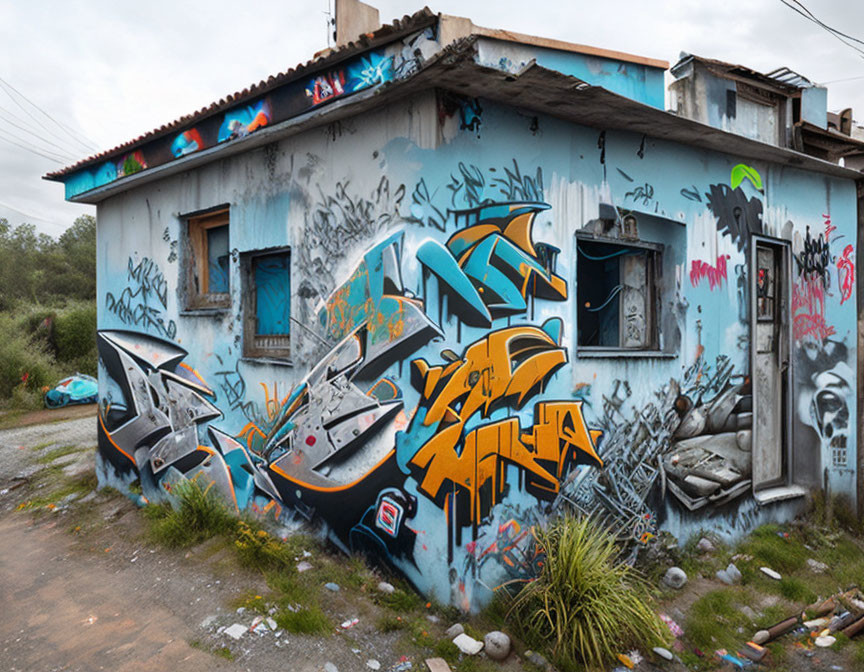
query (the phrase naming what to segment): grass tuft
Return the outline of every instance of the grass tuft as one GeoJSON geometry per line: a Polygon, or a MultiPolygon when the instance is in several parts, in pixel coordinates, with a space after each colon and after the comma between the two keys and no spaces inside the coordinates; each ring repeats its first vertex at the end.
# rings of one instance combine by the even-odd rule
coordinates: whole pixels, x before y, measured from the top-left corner
{"type": "Polygon", "coordinates": [[[194,481],[185,481],[177,484],[173,489],[178,501],[178,506],[174,508],[167,504],[146,506],[144,510],[150,522],[150,536],[156,541],[170,547],[186,547],[194,545],[221,534],[229,533],[235,529],[238,522],[215,492],[210,488],[203,489],[194,481]]]}
{"type": "Polygon", "coordinates": [[[523,630],[526,641],[538,648],[547,646],[554,663],[565,670],[577,669],[582,665],[598,667],[614,660],[617,653],[630,647],[648,648],[666,643],[669,638],[668,629],[654,612],[649,587],[640,574],[619,559],[619,550],[612,535],[588,518],[563,517],[557,520],[547,530],[537,533],[537,542],[545,553],[546,559],[536,580],[525,585],[514,599],[509,614],[523,630]]]}
{"type": "Polygon", "coordinates": [[[291,610],[287,607],[279,610],[274,617],[278,627],[294,634],[326,634],[332,632],[333,626],[332,622],[318,605],[312,605],[291,610]]]}

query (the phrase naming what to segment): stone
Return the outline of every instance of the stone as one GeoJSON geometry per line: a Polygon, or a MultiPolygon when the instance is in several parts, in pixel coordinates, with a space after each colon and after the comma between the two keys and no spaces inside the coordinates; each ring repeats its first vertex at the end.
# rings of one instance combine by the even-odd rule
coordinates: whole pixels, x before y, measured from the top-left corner
{"type": "Polygon", "coordinates": [[[746,616],[751,622],[755,621],[757,619],[757,615],[755,611],[747,605],[743,605],[739,610],[742,614],[746,616]]]}
{"type": "Polygon", "coordinates": [[[424,660],[429,672],[451,672],[451,668],[444,658],[432,658],[424,660]]]}
{"type": "Polygon", "coordinates": [[[510,652],[511,644],[509,636],[503,632],[499,631],[491,631],[484,636],[484,650],[489,658],[500,661],[506,659],[510,652]]]}
{"type": "Polygon", "coordinates": [[[738,569],[734,564],[730,563],[726,569],[718,570],[715,574],[718,579],[719,580],[727,585],[734,585],[740,583],[742,579],[742,575],[738,569]]]}
{"type": "Polygon", "coordinates": [[[452,640],[459,635],[464,633],[464,626],[460,623],[456,623],[449,628],[445,631],[445,635],[448,639],[452,640]]]}
{"type": "Polygon", "coordinates": [[[810,570],[814,572],[820,574],[825,572],[829,569],[828,565],[822,562],[816,560],[812,558],[808,558],[806,562],[810,570]]]}
{"type": "Polygon", "coordinates": [[[836,638],[830,635],[826,635],[815,638],[815,645],[821,648],[826,648],[832,646],[836,642],[836,638]]]}
{"type": "Polygon", "coordinates": [[[324,672],[338,672],[338,669],[336,665],[329,661],[324,663],[324,672]]]}
{"type": "Polygon", "coordinates": [[[651,650],[660,657],[668,661],[673,660],[673,654],[668,650],[662,647],[655,647],[651,650]]]}
{"type": "Polygon", "coordinates": [[[484,648],[484,643],[476,640],[463,632],[454,638],[453,642],[461,652],[467,655],[476,655],[484,648]]]}
{"type": "Polygon", "coordinates": [[[391,584],[385,581],[381,581],[377,587],[380,592],[387,594],[393,594],[395,591],[395,587],[391,584]]]}
{"type": "Polygon", "coordinates": [[[234,623],[223,631],[224,634],[226,634],[236,640],[238,640],[247,632],[247,628],[245,625],[238,623],[234,623]]]}
{"type": "Polygon", "coordinates": [[[535,652],[531,650],[526,650],[524,654],[525,659],[537,666],[545,670],[548,665],[548,661],[539,653],[535,652]]]}
{"type": "Polygon", "coordinates": [[[677,567],[670,567],[663,576],[663,582],[668,586],[674,589],[681,589],[687,583],[687,575],[683,570],[677,567]]]}
{"type": "Polygon", "coordinates": [[[211,615],[207,617],[199,624],[202,629],[209,629],[217,619],[217,615],[211,615]]]}
{"type": "Polygon", "coordinates": [[[366,667],[372,670],[380,670],[382,664],[378,660],[374,659],[370,659],[366,661],[366,667]]]}
{"type": "Polygon", "coordinates": [[[323,586],[328,590],[329,590],[333,592],[337,592],[340,590],[340,586],[337,584],[332,582],[328,582],[323,586]]]}
{"type": "Polygon", "coordinates": [[[761,645],[768,641],[770,637],[769,631],[765,630],[761,630],[756,632],[752,639],[755,644],[761,645]]]}
{"type": "Polygon", "coordinates": [[[775,580],[779,580],[782,578],[780,574],[774,570],[770,568],[766,567],[760,567],[760,571],[761,571],[766,575],[771,578],[775,580]]]}
{"type": "Polygon", "coordinates": [[[313,565],[305,560],[300,562],[296,566],[297,572],[300,573],[313,569],[313,565]]]}
{"type": "Polygon", "coordinates": [[[734,563],[730,563],[726,569],[727,574],[733,579],[734,583],[740,583],[742,579],[742,575],[740,571],[734,563]]]}
{"type": "Polygon", "coordinates": [[[714,545],[712,541],[706,537],[702,537],[697,544],[697,549],[702,553],[710,553],[716,550],[714,545]]]}

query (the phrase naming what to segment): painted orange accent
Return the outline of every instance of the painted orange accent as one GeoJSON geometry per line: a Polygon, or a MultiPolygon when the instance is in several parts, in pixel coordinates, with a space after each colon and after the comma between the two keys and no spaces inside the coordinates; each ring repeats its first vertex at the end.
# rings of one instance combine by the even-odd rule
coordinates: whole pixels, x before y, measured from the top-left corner
{"type": "Polygon", "coordinates": [[[100,424],[108,441],[122,454],[128,458],[132,463],[137,468],[135,461],[129,453],[128,453],[115,442],[108,432],[104,424],[103,418],[101,413],[98,413],[98,419],[100,424]]]}
{"type": "Polygon", "coordinates": [[[349,484],[333,487],[332,488],[313,485],[304,482],[291,476],[272,463],[269,468],[291,482],[306,488],[320,492],[329,493],[343,492],[353,488],[369,477],[395,454],[395,449],[391,449],[372,469],[362,476],[349,484]]]}
{"type": "Polygon", "coordinates": [[[392,389],[395,399],[399,394],[399,390],[397,386],[390,380],[386,378],[382,378],[367,392],[367,396],[373,396],[373,392],[379,385],[384,384],[389,385],[392,389]]]}
{"type": "Polygon", "coordinates": [[[534,211],[515,216],[503,231],[503,235],[527,253],[532,257],[537,258],[537,253],[533,246],[531,239],[531,231],[535,214],[534,211]]]}

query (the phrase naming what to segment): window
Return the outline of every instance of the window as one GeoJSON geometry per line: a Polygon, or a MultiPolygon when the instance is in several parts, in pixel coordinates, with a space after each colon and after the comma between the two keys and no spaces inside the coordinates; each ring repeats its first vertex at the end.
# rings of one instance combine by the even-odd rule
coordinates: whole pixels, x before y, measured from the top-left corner
{"type": "Polygon", "coordinates": [[[291,301],[290,280],[290,250],[282,250],[244,254],[241,261],[244,272],[244,355],[248,357],[287,357],[290,353],[290,305],[291,301]]]}
{"type": "Polygon", "coordinates": [[[578,344],[579,348],[646,350],[659,350],[659,339],[657,324],[657,283],[662,247],[648,244],[628,245],[591,238],[577,238],[577,260],[578,344]]]}
{"type": "Polygon", "coordinates": [[[230,306],[230,276],[229,213],[227,209],[188,218],[189,263],[187,265],[187,308],[225,308],[230,306]]]}

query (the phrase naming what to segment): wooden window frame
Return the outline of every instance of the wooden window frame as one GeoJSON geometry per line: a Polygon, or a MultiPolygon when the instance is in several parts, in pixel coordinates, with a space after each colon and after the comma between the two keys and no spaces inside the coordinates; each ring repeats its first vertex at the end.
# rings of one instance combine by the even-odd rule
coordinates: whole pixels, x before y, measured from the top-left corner
{"type": "Polygon", "coordinates": [[[243,310],[242,318],[243,324],[243,356],[247,358],[267,359],[266,358],[289,360],[291,353],[291,328],[288,334],[280,335],[257,335],[257,295],[253,272],[253,265],[256,258],[280,254],[288,254],[290,273],[292,252],[290,247],[278,247],[242,253],[240,258],[243,288],[243,298],[242,302],[243,310]]]}
{"type": "Polygon", "coordinates": [[[229,208],[225,207],[198,215],[187,217],[188,257],[186,267],[186,309],[230,308],[231,302],[229,277],[229,292],[214,293],[209,291],[209,273],[207,232],[215,227],[228,226],[230,239],[230,223],[229,208]]]}

